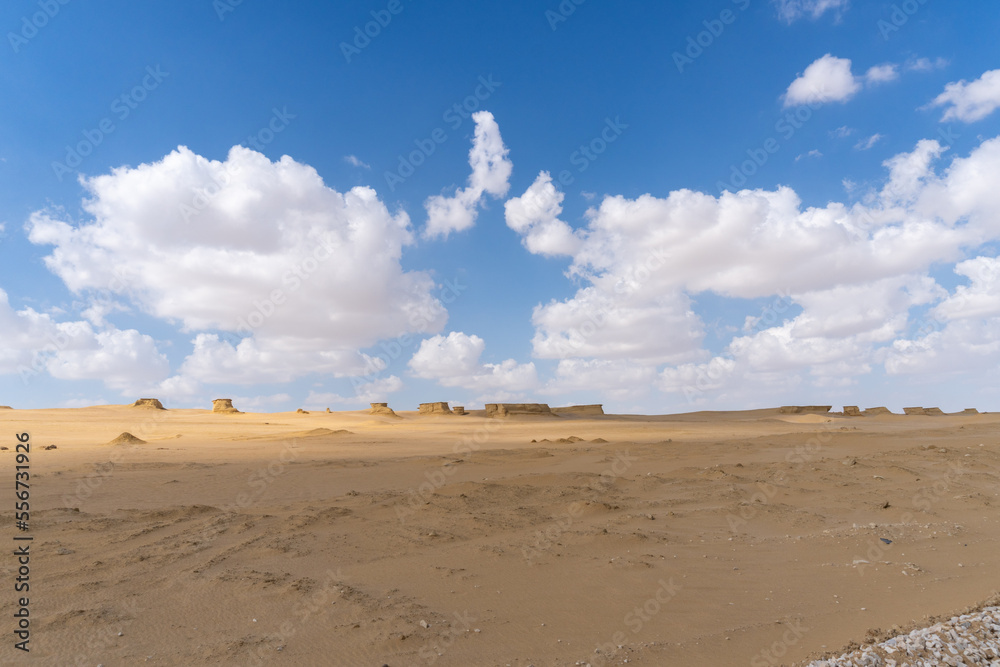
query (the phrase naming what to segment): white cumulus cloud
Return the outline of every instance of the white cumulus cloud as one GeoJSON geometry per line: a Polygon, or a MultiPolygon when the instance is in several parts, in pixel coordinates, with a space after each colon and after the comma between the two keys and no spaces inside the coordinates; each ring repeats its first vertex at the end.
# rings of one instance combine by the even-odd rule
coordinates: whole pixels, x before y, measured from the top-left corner
{"type": "Polygon", "coordinates": [[[933,60],[925,57],[921,57],[908,60],[905,65],[907,70],[919,72],[931,72],[940,69],[944,69],[950,63],[946,59],[939,57],[933,60]]]}
{"type": "Polygon", "coordinates": [[[554,376],[543,389],[543,393],[557,395],[581,391],[597,391],[609,398],[617,400],[631,400],[640,399],[649,394],[656,378],[655,367],[626,360],[586,359],[564,359],[559,362],[554,376]]]}
{"type": "Polygon", "coordinates": [[[784,103],[785,107],[807,104],[821,104],[833,102],[845,102],[861,90],[862,86],[851,71],[851,60],[835,57],[830,54],[826,54],[808,66],[800,77],[794,80],[786,91],[784,103]]]}
{"type": "Polygon", "coordinates": [[[533,363],[520,364],[511,358],[497,364],[480,363],[480,358],[485,348],[485,340],[475,335],[468,335],[462,332],[451,332],[446,336],[438,335],[423,341],[409,362],[410,369],[417,377],[434,380],[445,387],[459,387],[478,391],[499,390],[513,392],[531,389],[537,385],[537,373],[533,363]]]}
{"type": "Polygon", "coordinates": [[[946,106],[941,122],[952,120],[970,123],[983,119],[1000,107],[1000,69],[985,72],[978,80],[970,82],[963,80],[947,84],[944,91],[933,100],[930,106],[946,106]]]}
{"type": "Polygon", "coordinates": [[[120,330],[111,326],[95,329],[88,321],[73,321],[57,322],[52,316],[27,308],[16,312],[11,306],[7,293],[0,288],[0,373],[18,375],[26,384],[43,373],[63,380],[101,380],[110,388],[128,392],[151,386],[164,379],[169,372],[169,363],[152,338],[133,329],[120,330]]]}
{"type": "MultiPolygon", "coordinates": [[[[566,275],[583,283],[574,296],[535,307],[533,349],[536,357],[560,360],[555,378],[546,387],[572,387],[574,378],[601,377],[601,383],[590,387],[608,394],[625,391],[650,367],[658,373],[661,390],[683,394],[693,381],[699,395],[722,386],[742,388],[742,399],[753,398],[752,386],[791,387],[806,372],[814,386],[843,387],[882,364],[895,373],[904,366],[894,346],[905,340],[914,316],[940,302],[940,311],[956,318],[960,303],[980,323],[996,302],[992,259],[959,264],[958,273],[970,277],[971,285],[951,297],[927,273],[933,265],[961,262],[967,249],[1000,238],[1000,194],[991,175],[1000,172],[1000,140],[986,140],[968,156],[956,158],[939,170],[935,167],[946,149],[929,139],[884,162],[888,172],[884,186],[851,206],[833,201],[821,207],[804,207],[793,189],[748,190],[716,196],[682,189],[662,198],[609,196],[586,213],[587,225],[573,233],[577,240],[566,275]],[[730,340],[720,356],[704,349],[705,325],[694,311],[694,300],[704,292],[730,299],[755,299],[784,295],[796,311],[730,340]]],[[[965,348],[970,355],[993,348],[979,327],[980,343],[965,348]]],[[[515,217],[511,226],[527,239],[534,227],[515,217]]],[[[538,206],[551,220],[558,212],[554,207],[538,206]]],[[[546,192],[544,202],[561,202],[557,194],[546,192]]],[[[553,253],[528,245],[537,255],[553,253]]]]}
{"type": "Polygon", "coordinates": [[[801,18],[806,17],[814,20],[819,18],[828,11],[834,12],[838,18],[845,11],[849,8],[850,4],[849,0],[774,0],[777,5],[779,17],[790,24],[801,18]]]}
{"type": "Polygon", "coordinates": [[[404,389],[404,383],[400,378],[394,375],[390,376],[369,381],[357,383],[354,396],[345,397],[335,393],[328,393],[311,391],[305,402],[307,409],[322,409],[330,405],[337,404],[363,406],[375,402],[386,402],[390,400],[390,395],[404,389]]]}
{"type": "MultiPolygon", "coordinates": [[[[112,173],[81,180],[89,195],[82,205],[89,219],[75,224],[57,211],[38,211],[31,216],[26,228],[32,243],[55,246],[44,262],[74,292],[97,302],[107,298],[127,300],[148,314],[175,324],[194,335],[192,352],[181,368],[181,379],[171,379],[163,389],[190,392],[193,382],[282,382],[313,372],[348,375],[364,369],[370,361],[356,351],[383,339],[410,333],[434,333],[442,328],[448,314],[432,293],[434,282],[425,272],[403,270],[400,263],[403,248],[414,241],[406,213],[391,213],[371,188],[357,187],[343,194],[326,186],[315,170],[286,156],[275,162],[247,148],[233,147],[225,161],[212,161],[181,146],[158,162],[116,169],[112,173]]],[[[100,322],[107,308],[89,313],[92,320],[100,322]]]]}
{"type": "Polygon", "coordinates": [[[871,67],[866,73],[864,78],[868,84],[873,85],[894,81],[900,77],[897,64],[888,63],[871,67]]]}
{"type": "Polygon", "coordinates": [[[955,293],[951,295],[934,309],[933,313],[940,321],[1000,316],[1000,259],[981,256],[958,263],[954,269],[955,273],[968,279],[969,285],[961,285],[956,288],[955,293]]]}
{"type": "Polygon", "coordinates": [[[581,242],[569,225],[558,218],[562,211],[563,193],[556,190],[549,173],[543,171],[523,195],[509,199],[505,204],[505,216],[508,227],[522,235],[522,242],[530,252],[545,255],[570,255],[574,253],[581,242]]]}
{"type": "Polygon", "coordinates": [[[452,232],[461,231],[472,227],[478,215],[478,209],[485,194],[498,198],[507,194],[513,164],[507,157],[509,150],[504,146],[498,125],[492,114],[487,111],[480,111],[471,115],[475,123],[473,146],[469,154],[469,161],[472,171],[466,188],[460,189],[451,197],[436,195],[428,198],[425,204],[429,218],[423,234],[427,237],[447,236],[452,232]]]}

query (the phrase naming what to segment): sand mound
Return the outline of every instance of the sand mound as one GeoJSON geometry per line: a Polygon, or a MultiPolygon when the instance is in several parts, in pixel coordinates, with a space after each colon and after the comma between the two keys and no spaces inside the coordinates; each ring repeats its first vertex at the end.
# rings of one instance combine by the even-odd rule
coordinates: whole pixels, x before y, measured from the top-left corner
{"type": "Polygon", "coordinates": [[[844,416],[862,416],[862,413],[858,406],[844,406],[843,411],[844,416]]]}
{"type": "Polygon", "coordinates": [[[114,439],[108,442],[107,445],[140,444],[147,444],[147,442],[135,436],[128,432],[123,432],[114,439]]]}
{"type": "Polygon", "coordinates": [[[160,400],[155,398],[140,398],[135,401],[132,407],[139,407],[156,409],[163,410],[165,409],[160,400]]]}
{"type": "Polygon", "coordinates": [[[524,404],[498,403],[496,404],[486,404],[486,416],[493,418],[501,418],[511,416],[521,416],[525,415],[536,416],[554,416],[550,408],[547,404],[524,404]]]}
{"type": "Polygon", "coordinates": [[[887,414],[893,414],[888,408],[879,406],[881,407],[874,407],[865,409],[863,414],[866,416],[871,416],[887,414]]]}
{"type": "Polygon", "coordinates": [[[226,399],[213,399],[213,412],[222,413],[241,413],[233,406],[232,399],[224,398],[226,399]]]}
{"type": "Polygon", "coordinates": [[[832,408],[832,406],[783,406],[778,409],[780,414],[793,414],[816,413],[828,413],[832,408]]]}
{"type": "Polygon", "coordinates": [[[371,409],[369,410],[369,414],[400,418],[392,409],[388,407],[387,403],[370,403],[371,409]]]}
{"type": "Polygon", "coordinates": [[[603,404],[592,404],[590,405],[578,405],[572,406],[551,408],[552,412],[559,415],[604,415],[603,404]]]}
{"type": "Polygon", "coordinates": [[[447,402],[433,402],[431,403],[425,403],[419,404],[419,413],[424,414],[453,414],[447,402]]]}

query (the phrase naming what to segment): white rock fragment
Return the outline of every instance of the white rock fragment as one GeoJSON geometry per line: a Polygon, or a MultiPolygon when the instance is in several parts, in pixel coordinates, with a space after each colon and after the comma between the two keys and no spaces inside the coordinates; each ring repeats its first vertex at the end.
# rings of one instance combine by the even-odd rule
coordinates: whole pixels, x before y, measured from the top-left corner
{"type": "Polygon", "coordinates": [[[988,665],[992,667],[1000,665],[1000,607],[989,607],[977,612],[955,617],[927,628],[918,629],[877,644],[867,645],[855,651],[833,658],[812,662],[805,667],[900,667],[912,665],[929,666],[945,665],[954,666],[988,665]],[[894,654],[902,654],[898,659],[889,658],[894,654]]]}

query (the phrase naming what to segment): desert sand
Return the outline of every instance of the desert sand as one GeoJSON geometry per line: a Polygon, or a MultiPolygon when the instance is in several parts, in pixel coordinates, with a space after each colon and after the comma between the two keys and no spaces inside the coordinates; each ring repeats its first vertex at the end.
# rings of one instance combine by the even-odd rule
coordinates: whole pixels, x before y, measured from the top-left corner
{"type": "Polygon", "coordinates": [[[1000,590],[1000,414],[843,414],[770,410],[647,417],[568,412],[496,419],[474,410],[465,415],[395,409],[395,416],[358,412],[263,413],[163,410],[129,406],[1,411],[3,522],[12,539],[15,433],[31,433],[31,654],[12,648],[15,559],[2,559],[4,635],[0,663],[15,665],[456,665],[794,665],[984,605],[1000,590]]]}

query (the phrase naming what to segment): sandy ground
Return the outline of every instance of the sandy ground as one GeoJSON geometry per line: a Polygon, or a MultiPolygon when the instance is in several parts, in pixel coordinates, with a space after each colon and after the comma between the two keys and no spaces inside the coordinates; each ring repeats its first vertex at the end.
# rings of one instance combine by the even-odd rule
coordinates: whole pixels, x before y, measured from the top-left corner
{"type": "Polygon", "coordinates": [[[1000,415],[854,417],[781,415],[773,410],[656,417],[622,416],[489,420],[479,415],[374,417],[361,412],[220,415],[205,411],[108,406],[69,410],[1,410],[0,494],[5,537],[31,534],[30,655],[13,649],[15,556],[0,558],[3,626],[2,663],[50,665],[474,665],[779,665],[839,653],[850,644],[980,604],[1000,590],[1000,415]],[[31,433],[31,520],[28,534],[13,528],[15,433],[31,433]],[[136,445],[105,445],[125,430],[148,442],[136,445]]]}

